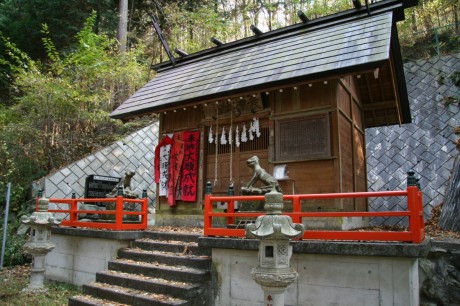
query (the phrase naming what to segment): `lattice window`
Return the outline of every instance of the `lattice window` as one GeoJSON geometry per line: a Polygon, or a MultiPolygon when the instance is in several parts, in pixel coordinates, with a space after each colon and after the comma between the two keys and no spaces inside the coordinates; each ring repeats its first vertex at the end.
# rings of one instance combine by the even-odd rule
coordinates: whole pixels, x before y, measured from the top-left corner
{"type": "Polygon", "coordinates": [[[278,255],[281,256],[287,256],[287,247],[284,245],[278,245],[278,255]]]}
{"type": "Polygon", "coordinates": [[[278,120],[276,124],[276,158],[280,161],[303,160],[308,159],[326,157],[330,157],[331,153],[330,142],[330,137],[329,114],[323,114],[314,116],[299,118],[282,120],[278,120]]]}
{"type": "Polygon", "coordinates": [[[254,139],[240,144],[240,152],[247,152],[263,150],[267,150],[269,145],[269,128],[267,127],[265,128],[260,128],[260,137],[256,137],[254,134],[254,139]]]}
{"type": "MultiPolygon", "coordinates": [[[[240,146],[241,147],[237,148],[235,143],[233,140],[232,151],[233,153],[237,150],[240,152],[247,152],[263,150],[267,150],[269,145],[269,128],[267,127],[265,128],[260,128],[260,137],[256,137],[254,134],[254,140],[247,140],[247,142],[240,142],[240,146]]],[[[230,144],[222,145],[219,143],[217,147],[218,149],[218,154],[230,154],[230,144]]],[[[207,146],[206,147],[206,151],[208,155],[214,155],[216,146],[214,142],[212,143],[206,142],[207,146]]],[[[227,134],[230,127],[225,127],[227,134]]],[[[217,137],[220,141],[221,134],[219,133],[217,137]]],[[[233,129],[233,139],[235,136],[235,129],[233,129]]],[[[228,138],[228,133],[227,137],[228,138]]]]}

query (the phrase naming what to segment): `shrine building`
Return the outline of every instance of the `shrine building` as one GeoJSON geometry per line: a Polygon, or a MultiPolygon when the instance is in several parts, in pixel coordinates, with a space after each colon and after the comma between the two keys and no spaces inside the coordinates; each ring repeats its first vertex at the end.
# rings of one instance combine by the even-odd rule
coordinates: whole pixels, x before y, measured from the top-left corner
{"type": "MultiPolygon", "coordinates": [[[[110,117],[125,121],[145,115],[157,114],[159,118],[159,143],[155,149],[156,217],[159,225],[189,225],[188,221],[202,218],[206,182],[211,182],[213,195],[227,195],[231,184],[234,188],[234,194],[238,195],[253,175],[246,162],[252,156],[259,156],[261,167],[278,179],[284,194],[334,193],[367,191],[365,128],[410,123],[411,117],[397,32],[396,23],[404,19],[404,8],[416,5],[416,1],[396,0],[384,0],[366,6],[356,1],[354,9],[312,20],[299,12],[299,24],[264,33],[253,26],[254,36],[225,44],[215,39],[216,46],[210,49],[177,58],[154,66],[157,75],[113,112],[110,117]]],[[[334,210],[353,211],[367,211],[366,199],[341,199],[333,200],[334,210]]],[[[327,210],[331,203],[323,201],[316,203],[303,203],[304,209],[327,210]]]]}

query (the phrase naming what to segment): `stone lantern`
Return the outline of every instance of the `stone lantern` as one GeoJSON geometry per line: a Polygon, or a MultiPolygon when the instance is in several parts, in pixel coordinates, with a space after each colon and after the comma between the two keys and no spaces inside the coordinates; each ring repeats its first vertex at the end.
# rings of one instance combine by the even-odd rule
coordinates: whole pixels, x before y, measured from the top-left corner
{"type": "Polygon", "coordinates": [[[290,239],[303,236],[304,228],[302,224],[293,224],[290,216],[282,215],[283,203],[283,194],[277,191],[274,187],[271,192],[265,194],[265,204],[264,208],[267,213],[266,215],[259,216],[254,224],[247,224],[245,229],[247,238],[255,238],[259,239],[259,265],[252,270],[252,277],[262,288],[264,292],[264,305],[277,306],[284,306],[284,293],[287,287],[297,279],[298,274],[290,265],[290,260],[292,253],[292,247],[290,244],[290,239]]]}
{"type": "Polygon", "coordinates": [[[32,213],[30,217],[24,215],[21,220],[22,223],[30,226],[30,235],[29,240],[25,243],[23,247],[25,251],[31,254],[33,259],[32,264],[30,280],[28,287],[23,290],[25,291],[40,292],[47,291],[44,287],[45,269],[45,257],[50,251],[54,249],[55,245],[50,242],[51,234],[51,226],[60,224],[60,220],[56,219],[55,218],[53,213],[48,212],[49,200],[45,198],[41,198],[38,202],[38,211],[32,213]]]}

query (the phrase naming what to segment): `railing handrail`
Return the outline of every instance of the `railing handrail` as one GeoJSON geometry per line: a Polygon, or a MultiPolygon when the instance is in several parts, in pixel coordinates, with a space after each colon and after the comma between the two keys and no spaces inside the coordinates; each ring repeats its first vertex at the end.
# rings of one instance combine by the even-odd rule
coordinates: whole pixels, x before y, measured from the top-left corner
{"type": "MultiPolygon", "coordinates": [[[[306,194],[283,195],[283,200],[296,198],[305,199],[325,199],[348,198],[369,198],[376,197],[399,196],[407,196],[408,193],[407,190],[403,190],[399,191],[393,191],[371,192],[359,192],[337,193],[306,194]]],[[[212,201],[230,201],[259,200],[263,200],[266,198],[263,196],[212,196],[212,201]]]]}
{"type": "MultiPolygon", "coordinates": [[[[341,193],[305,194],[283,195],[283,200],[291,200],[293,205],[292,212],[283,212],[283,214],[291,216],[294,223],[300,223],[303,217],[359,217],[386,216],[390,217],[401,216],[409,218],[409,230],[401,232],[391,231],[346,231],[308,230],[308,225],[302,239],[346,240],[385,241],[404,241],[416,243],[420,243],[424,238],[424,221],[422,195],[417,186],[408,186],[406,190],[396,191],[359,192],[341,193]],[[383,211],[377,212],[361,211],[343,212],[339,211],[317,212],[302,212],[300,200],[320,199],[359,198],[388,197],[393,197],[396,196],[406,196],[408,200],[407,211],[383,211]]],[[[205,195],[204,212],[204,236],[218,236],[243,237],[245,234],[244,229],[224,228],[214,228],[212,224],[212,218],[215,217],[227,218],[227,225],[234,224],[234,217],[257,217],[266,213],[264,212],[235,212],[233,204],[237,201],[257,201],[264,200],[265,196],[214,196],[210,194],[205,195]],[[227,202],[227,212],[212,212],[212,202],[227,202]]]]}
{"type": "MultiPolygon", "coordinates": [[[[122,196],[111,198],[49,198],[49,203],[62,204],[70,205],[68,209],[48,209],[48,212],[69,214],[69,219],[61,220],[61,225],[72,227],[83,227],[113,230],[144,230],[147,228],[148,208],[148,199],[146,198],[138,199],[126,198],[122,196]],[[97,222],[91,221],[82,221],[78,220],[78,214],[90,214],[111,215],[115,216],[114,220],[110,222],[99,220],[97,222]],[[114,209],[98,210],[78,209],[78,203],[97,203],[115,203],[114,209]],[[124,203],[133,204],[140,204],[141,208],[139,211],[128,211],[123,209],[124,203]],[[123,217],[125,215],[138,215],[141,220],[138,222],[124,222],[123,217]]],[[[39,198],[37,196],[37,204],[39,198]]]]}

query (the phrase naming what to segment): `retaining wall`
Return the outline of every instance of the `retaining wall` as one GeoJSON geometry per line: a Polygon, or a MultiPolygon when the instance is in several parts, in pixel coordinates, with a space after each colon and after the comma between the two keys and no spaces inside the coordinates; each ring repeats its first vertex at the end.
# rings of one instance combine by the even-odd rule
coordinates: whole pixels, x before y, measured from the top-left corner
{"type": "MultiPolygon", "coordinates": [[[[400,190],[406,187],[406,172],[413,169],[420,178],[421,189],[424,195],[423,200],[426,220],[430,217],[432,208],[441,203],[445,197],[455,158],[459,153],[454,141],[460,136],[454,134],[454,128],[460,125],[460,89],[452,79],[455,73],[460,73],[460,54],[450,56],[434,57],[428,60],[421,60],[405,63],[404,68],[409,100],[413,123],[400,126],[394,126],[371,128],[366,129],[366,147],[367,155],[368,187],[369,191],[400,190]],[[458,102],[451,103],[453,97],[458,102]]],[[[369,202],[369,210],[373,211],[388,210],[406,210],[407,202],[402,199],[393,198],[391,199],[378,199],[369,202]]],[[[373,218],[372,223],[378,225],[384,224],[391,225],[407,225],[407,219],[401,218],[380,218],[373,218]]]]}

